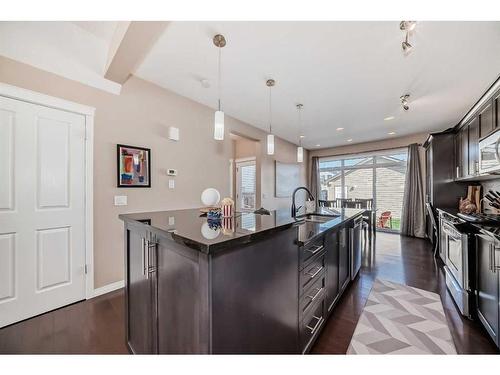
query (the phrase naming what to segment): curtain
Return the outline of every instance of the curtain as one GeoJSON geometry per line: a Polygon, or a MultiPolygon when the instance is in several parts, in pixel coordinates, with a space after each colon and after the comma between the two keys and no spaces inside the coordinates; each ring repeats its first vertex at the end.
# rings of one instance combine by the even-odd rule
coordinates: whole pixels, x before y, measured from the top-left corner
{"type": "Polygon", "coordinates": [[[425,218],[422,180],[418,148],[418,144],[411,144],[408,148],[408,155],[406,176],[404,192],[401,226],[401,234],[403,235],[423,238],[425,235],[425,218]]]}
{"type": "Polygon", "coordinates": [[[310,184],[310,190],[317,203],[320,197],[319,196],[319,188],[318,190],[319,182],[319,157],[312,157],[311,173],[310,176],[311,177],[310,184]]]}

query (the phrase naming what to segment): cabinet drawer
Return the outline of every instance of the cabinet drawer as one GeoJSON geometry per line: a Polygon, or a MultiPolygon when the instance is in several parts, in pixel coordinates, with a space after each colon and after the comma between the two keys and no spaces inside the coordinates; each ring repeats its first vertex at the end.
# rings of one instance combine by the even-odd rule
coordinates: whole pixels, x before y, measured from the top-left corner
{"type": "Polygon", "coordinates": [[[304,291],[318,279],[324,272],[326,268],[325,257],[324,251],[322,254],[312,259],[310,263],[300,272],[300,289],[299,294],[302,295],[304,291]]]}
{"type": "Polygon", "coordinates": [[[318,276],[316,281],[306,289],[304,293],[300,299],[299,306],[299,318],[301,319],[308,314],[315,304],[322,299],[324,299],[326,292],[326,277],[325,279],[326,272],[322,271],[318,276]]]}
{"type": "Polygon", "coordinates": [[[315,304],[308,315],[301,321],[300,328],[300,340],[302,352],[308,351],[313,341],[318,335],[325,321],[325,301],[323,298],[319,303],[315,304]]]}
{"type": "Polygon", "coordinates": [[[324,250],[324,242],[323,244],[324,239],[322,236],[321,238],[314,241],[300,248],[300,257],[301,269],[308,265],[308,264],[314,256],[318,254],[324,250]]]}

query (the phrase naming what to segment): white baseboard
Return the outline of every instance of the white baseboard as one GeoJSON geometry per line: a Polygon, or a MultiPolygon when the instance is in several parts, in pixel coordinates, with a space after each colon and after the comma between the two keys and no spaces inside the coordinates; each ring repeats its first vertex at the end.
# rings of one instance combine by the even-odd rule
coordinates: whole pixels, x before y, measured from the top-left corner
{"type": "Polygon", "coordinates": [[[93,294],[91,298],[92,298],[111,292],[120,289],[124,287],[124,280],[120,280],[122,281],[115,282],[96,289],[94,289],[93,294]]]}

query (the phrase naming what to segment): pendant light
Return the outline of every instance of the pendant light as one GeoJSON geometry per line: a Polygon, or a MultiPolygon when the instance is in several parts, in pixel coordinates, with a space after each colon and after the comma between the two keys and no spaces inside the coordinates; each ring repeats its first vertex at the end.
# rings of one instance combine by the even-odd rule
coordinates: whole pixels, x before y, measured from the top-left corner
{"type": "Polygon", "coordinates": [[[275,80],[273,79],[268,79],[266,82],[266,86],[269,87],[269,133],[267,136],[267,153],[268,155],[272,155],[274,154],[275,144],[274,136],[272,133],[272,99],[271,90],[275,85],[275,80]]]}
{"type": "Polygon", "coordinates": [[[301,124],[302,120],[301,115],[301,111],[303,107],[303,104],[297,104],[298,116],[298,125],[299,141],[299,145],[297,148],[297,161],[298,163],[302,163],[303,161],[303,148],[301,144],[302,137],[300,133],[301,133],[301,124]]]}
{"type": "Polygon", "coordinates": [[[214,120],[214,140],[224,140],[224,113],[221,109],[221,50],[226,44],[226,40],[224,36],[220,34],[218,34],[213,37],[213,42],[216,47],[218,47],[218,109],[215,113],[214,120]]]}

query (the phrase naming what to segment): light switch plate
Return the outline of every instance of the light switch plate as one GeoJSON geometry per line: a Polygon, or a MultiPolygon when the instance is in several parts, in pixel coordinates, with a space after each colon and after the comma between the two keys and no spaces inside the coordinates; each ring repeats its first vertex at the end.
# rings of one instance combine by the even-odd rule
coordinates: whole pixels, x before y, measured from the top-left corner
{"type": "Polygon", "coordinates": [[[175,225],[175,217],[169,217],[168,220],[168,224],[169,226],[174,225],[175,225]]]}
{"type": "Polygon", "coordinates": [[[127,196],[114,196],[114,205],[117,206],[123,206],[127,205],[127,196]]]}
{"type": "Polygon", "coordinates": [[[175,187],[175,180],[171,179],[169,181],[169,187],[170,189],[174,189],[175,187]]]}

